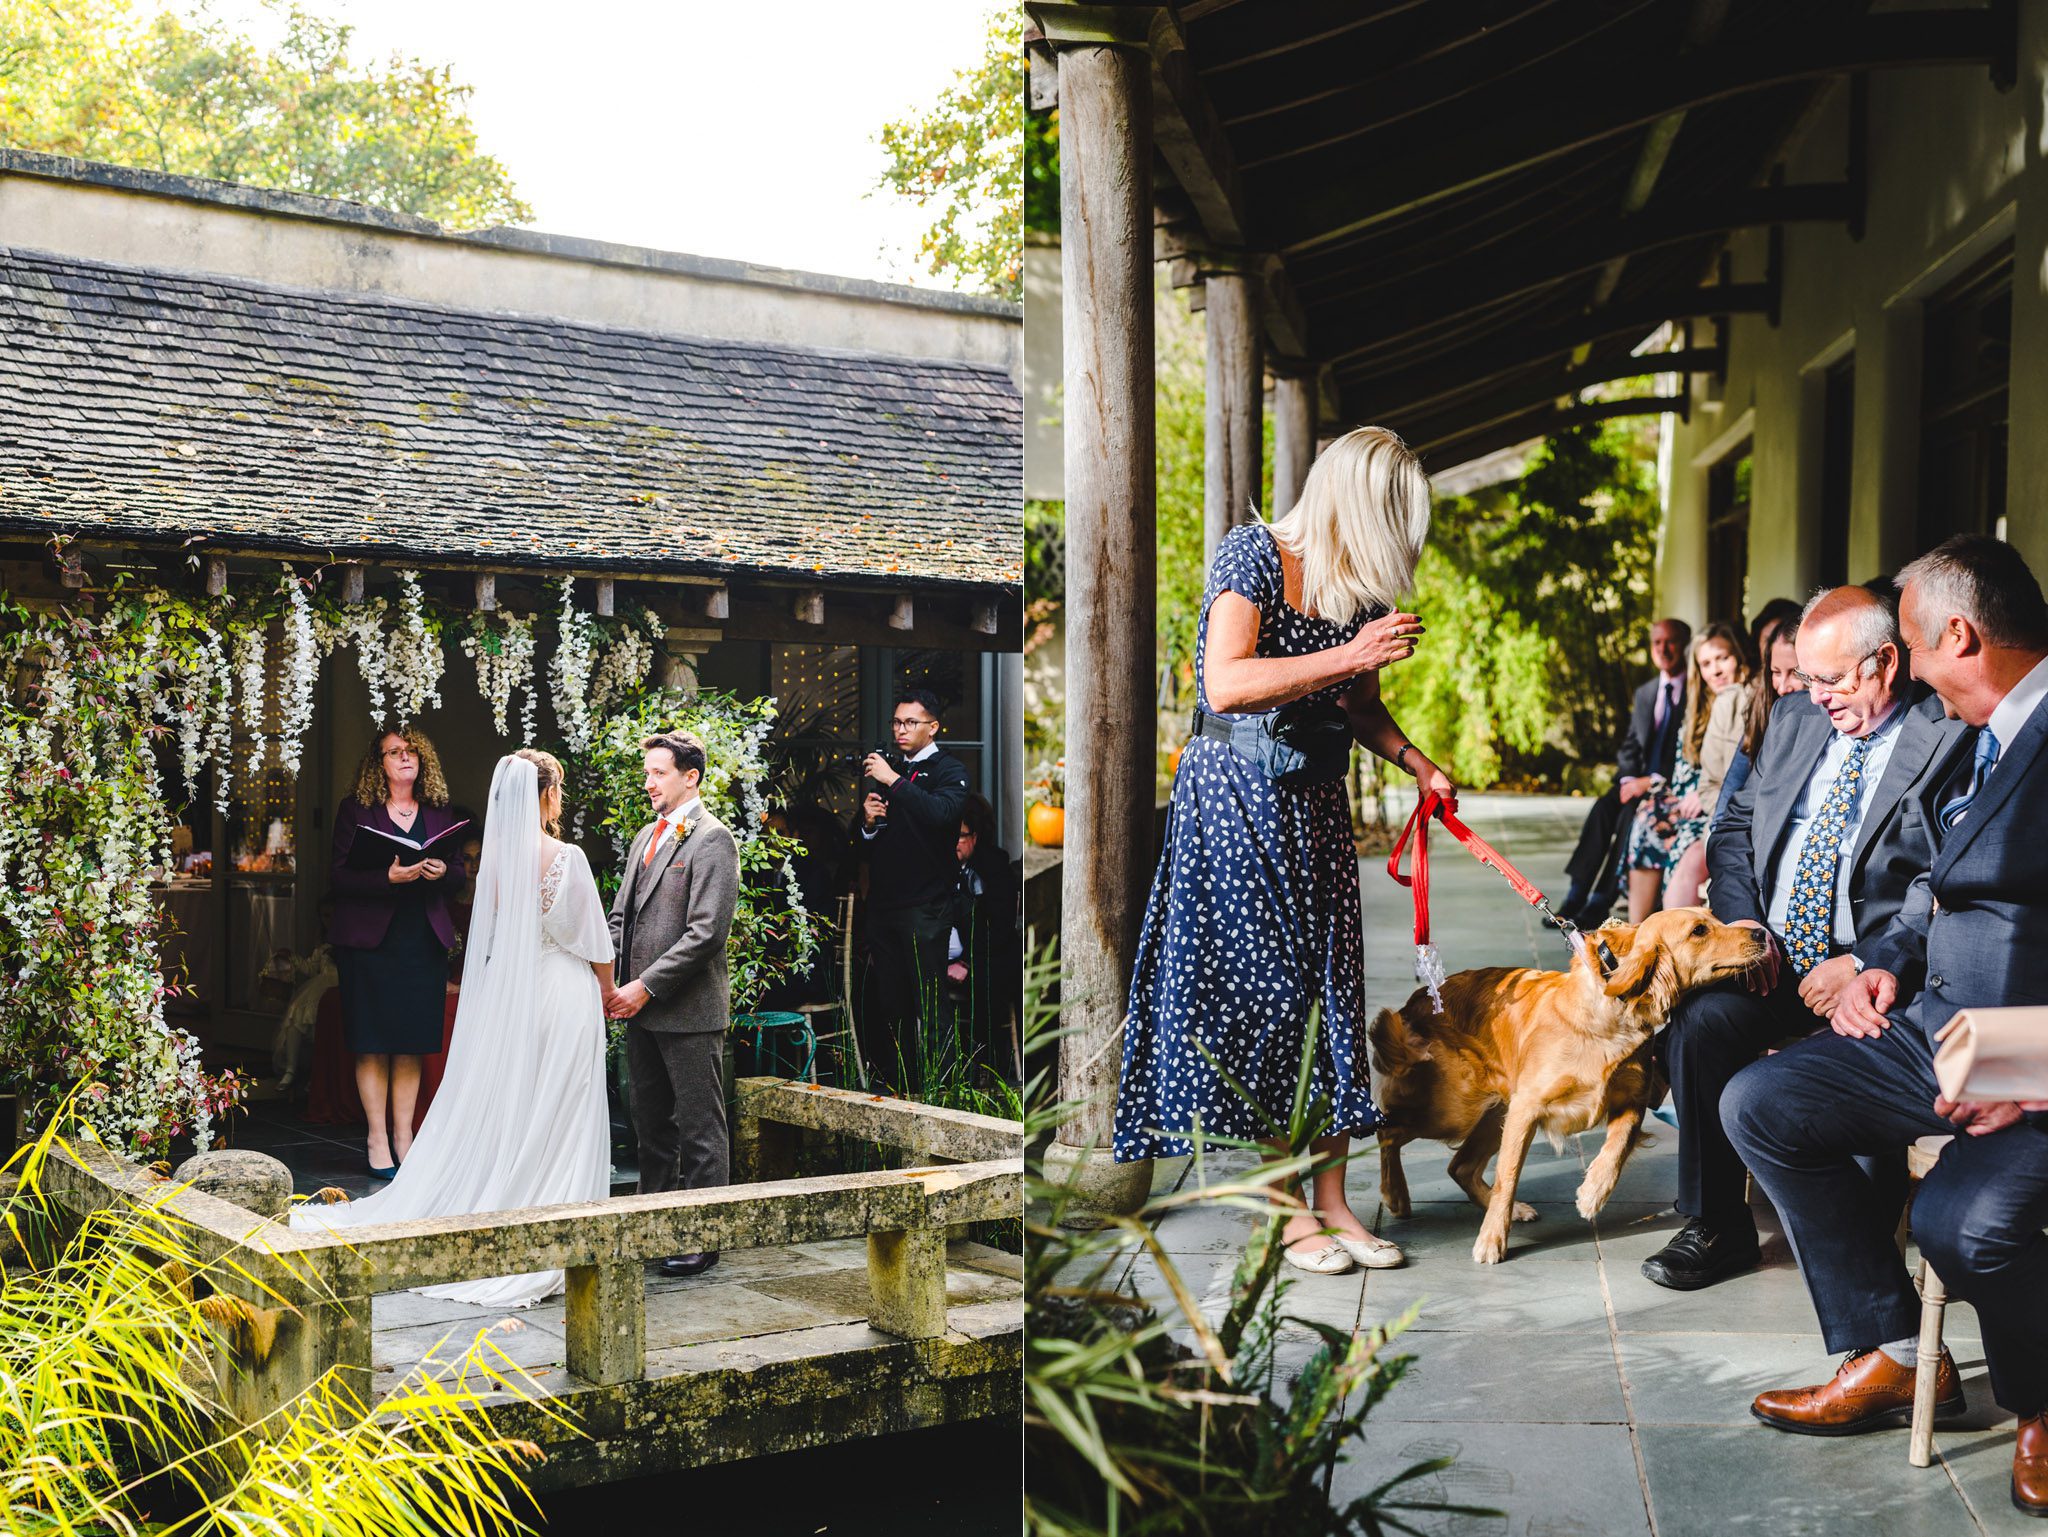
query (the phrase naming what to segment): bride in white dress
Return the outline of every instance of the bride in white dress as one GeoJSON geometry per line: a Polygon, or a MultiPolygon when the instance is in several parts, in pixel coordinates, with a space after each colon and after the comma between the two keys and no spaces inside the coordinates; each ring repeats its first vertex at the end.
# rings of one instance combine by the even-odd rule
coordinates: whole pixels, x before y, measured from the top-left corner
{"type": "MultiPolygon", "coordinates": [[[[350,1227],[604,1199],[609,1193],[609,1128],[604,1073],[606,1038],[603,999],[613,990],[611,946],[605,912],[585,856],[578,847],[542,832],[559,830],[563,779],[560,763],[546,753],[525,749],[499,760],[492,783],[457,1014],[442,1083],[410,1151],[390,1185],[359,1201],[294,1207],[292,1228],[342,1231],[350,1227]]],[[[525,1307],[564,1289],[562,1270],[422,1288],[424,1294],[497,1308],[525,1307]]]]}

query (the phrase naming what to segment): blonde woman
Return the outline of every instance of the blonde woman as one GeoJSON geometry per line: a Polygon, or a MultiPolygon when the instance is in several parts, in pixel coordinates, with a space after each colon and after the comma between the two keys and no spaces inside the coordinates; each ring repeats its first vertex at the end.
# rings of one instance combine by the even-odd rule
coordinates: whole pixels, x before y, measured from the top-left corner
{"type": "Polygon", "coordinates": [[[449,952],[456,940],[445,861],[434,858],[407,864],[398,844],[383,840],[375,864],[351,861],[364,830],[426,843],[454,827],[464,818],[450,807],[447,785],[433,743],[415,726],[378,735],[361,760],[355,786],[335,813],[330,877],[334,906],[330,927],[347,1045],[354,1057],[357,1087],[368,1125],[367,1156],[370,1175],[390,1180],[411,1146],[423,1057],[442,1050],[449,952]]]}
{"type": "Polygon", "coordinates": [[[1123,1160],[1187,1153],[1195,1136],[1272,1140],[1287,1123],[1312,1015],[1318,1019],[1309,1094],[1322,1107],[1310,1204],[1283,1232],[1290,1263],[1319,1274],[1400,1264],[1400,1250],[1370,1233],[1349,1207],[1344,1186],[1349,1139],[1376,1126],[1364,1041],[1363,958],[1358,874],[1341,774],[1353,740],[1416,776],[1425,791],[1454,795],[1449,777],[1405,738],[1380,699],[1379,670],[1411,656],[1424,628],[1415,615],[1398,611],[1429,529],[1430,491],[1416,457],[1391,431],[1364,427],[1341,437],[1314,463],[1297,506],[1275,523],[1235,527],[1219,545],[1209,574],[1196,650],[1197,721],[1176,775],[1165,843],[1144,923],[1130,993],[1114,1138],[1114,1155],[1123,1160]],[[1305,784],[1271,778],[1276,761],[1255,761],[1260,733],[1294,722],[1319,767],[1305,784]]]}

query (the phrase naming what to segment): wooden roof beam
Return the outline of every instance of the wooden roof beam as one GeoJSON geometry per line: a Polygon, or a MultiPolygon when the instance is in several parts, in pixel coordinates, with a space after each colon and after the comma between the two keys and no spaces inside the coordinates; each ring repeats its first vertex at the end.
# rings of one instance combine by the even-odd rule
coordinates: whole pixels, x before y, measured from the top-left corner
{"type": "Polygon", "coordinates": [[[1417,114],[1400,132],[1380,135],[1370,147],[1358,142],[1365,132],[1298,156],[1294,174],[1262,177],[1249,210],[1250,223],[1285,254],[1313,249],[1408,210],[1647,125],[1672,114],[1776,86],[1875,69],[1975,63],[1988,65],[1995,85],[2016,73],[2017,7],[2003,3],[1991,7],[1870,14],[1845,25],[1831,17],[1797,28],[1726,38],[1652,71],[1620,58],[1603,60],[1587,79],[1540,81],[1542,109],[1503,119],[1500,111],[1475,112],[1470,102],[1417,114]],[[1370,178],[1336,174],[1367,154],[1376,169],[1370,178]]]}
{"type": "Polygon", "coordinates": [[[1766,314],[1777,300],[1778,284],[1769,282],[1694,287],[1615,305],[1543,329],[1521,332],[1447,354],[1411,369],[1338,382],[1346,421],[1393,420],[1470,391],[1485,383],[1567,355],[1581,342],[1614,337],[1644,337],[1666,321],[1714,315],[1766,314]]]}
{"type": "Polygon", "coordinates": [[[1478,435],[1465,434],[1413,445],[1431,473],[1438,474],[1504,448],[1536,438],[1552,436],[1576,427],[1601,421],[1640,415],[1683,414],[1688,406],[1687,396],[1646,396],[1584,404],[1534,417],[1478,435]]]}
{"type": "Polygon", "coordinates": [[[1448,320],[1602,269],[1619,259],[1739,229],[1797,222],[1848,223],[1855,205],[1854,189],[1846,182],[1747,189],[1704,205],[1680,204],[1663,213],[1641,215],[1498,252],[1489,249],[1368,287],[1318,299],[1334,311],[1317,336],[1319,354],[1333,361],[1379,346],[1448,320]]]}
{"type": "Polygon", "coordinates": [[[1517,380],[1470,400],[1449,404],[1433,416],[1404,420],[1402,429],[1413,441],[1430,442],[1462,437],[1515,420],[1531,410],[1570,397],[1576,406],[1579,391],[1604,383],[1674,374],[1720,373],[1725,366],[1725,352],[1718,346],[1636,354],[1590,363],[1559,374],[1539,374],[1517,380]]]}

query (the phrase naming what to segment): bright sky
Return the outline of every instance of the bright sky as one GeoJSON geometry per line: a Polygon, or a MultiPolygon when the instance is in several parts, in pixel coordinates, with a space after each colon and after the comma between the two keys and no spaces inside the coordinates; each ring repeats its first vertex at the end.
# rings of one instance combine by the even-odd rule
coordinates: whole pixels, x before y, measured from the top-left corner
{"type": "MultiPolygon", "coordinates": [[[[923,108],[980,56],[990,5],[972,0],[898,0],[883,9],[835,0],[783,0],[751,5],[689,0],[593,0],[543,7],[526,0],[305,0],[309,9],[351,22],[357,59],[399,52],[454,66],[457,79],[475,87],[470,104],[482,147],[505,164],[543,231],[820,272],[930,285],[938,282],[913,261],[924,218],[908,199],[875,189],[885,160],[876,138],[882,123],[923,108]]],[[[275,30],[256,0],[214,0],[213,13],[265,38],[275,30]]]]}

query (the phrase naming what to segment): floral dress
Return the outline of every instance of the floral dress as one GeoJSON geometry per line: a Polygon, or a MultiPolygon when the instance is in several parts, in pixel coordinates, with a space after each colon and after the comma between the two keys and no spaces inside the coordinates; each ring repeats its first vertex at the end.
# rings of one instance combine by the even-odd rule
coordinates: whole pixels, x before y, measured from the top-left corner
{"type": "Polygon", "coordinates": [[[1663,789],[1646,792],[1640,799],[1632,831],[1628,868],[1669,873],[1692,845],[1706,835],[1713,809],[1706,806],[1699,815],[1687,818],[1680,813],[1680,803],[1700,785],[1701,769],[1681,746],[1670,782],[1663,789]]]}
{"type": "MultiPolygon", "coordinates": [[[[1283,1130],[1293,1102],[1310,1015],[1321,1010],[1308,1101],[1325,1105],[1317,1135],[1365,1132],[1376,1124],[1364,1043],[1362,922],[1358,866],[1342,782],[1285,790],[1227,743],[1197,736],[1186,745],[1173,786],[1164,846],[1145,916],[1129,996],[1112,1148],[1119,1161],[1188,1153],[1191,1134],[1266,1139],[1283,1130]]],[[[1218,548],[1204,598],[1196,655],[1196,695],[1207,710],[1204,668],[1209,607],[1223,590],[1238,592],[1259,609],[1258,657],[1298,656],[1343,644],[1378,610],[1343,625],[1307,616],[1285,603],[1278,543],[1263,523],[1231,529],[1218,548]]],[[[1312,697],[1330,702],[1344,691],[1338,684],[1312,697]]]]}

